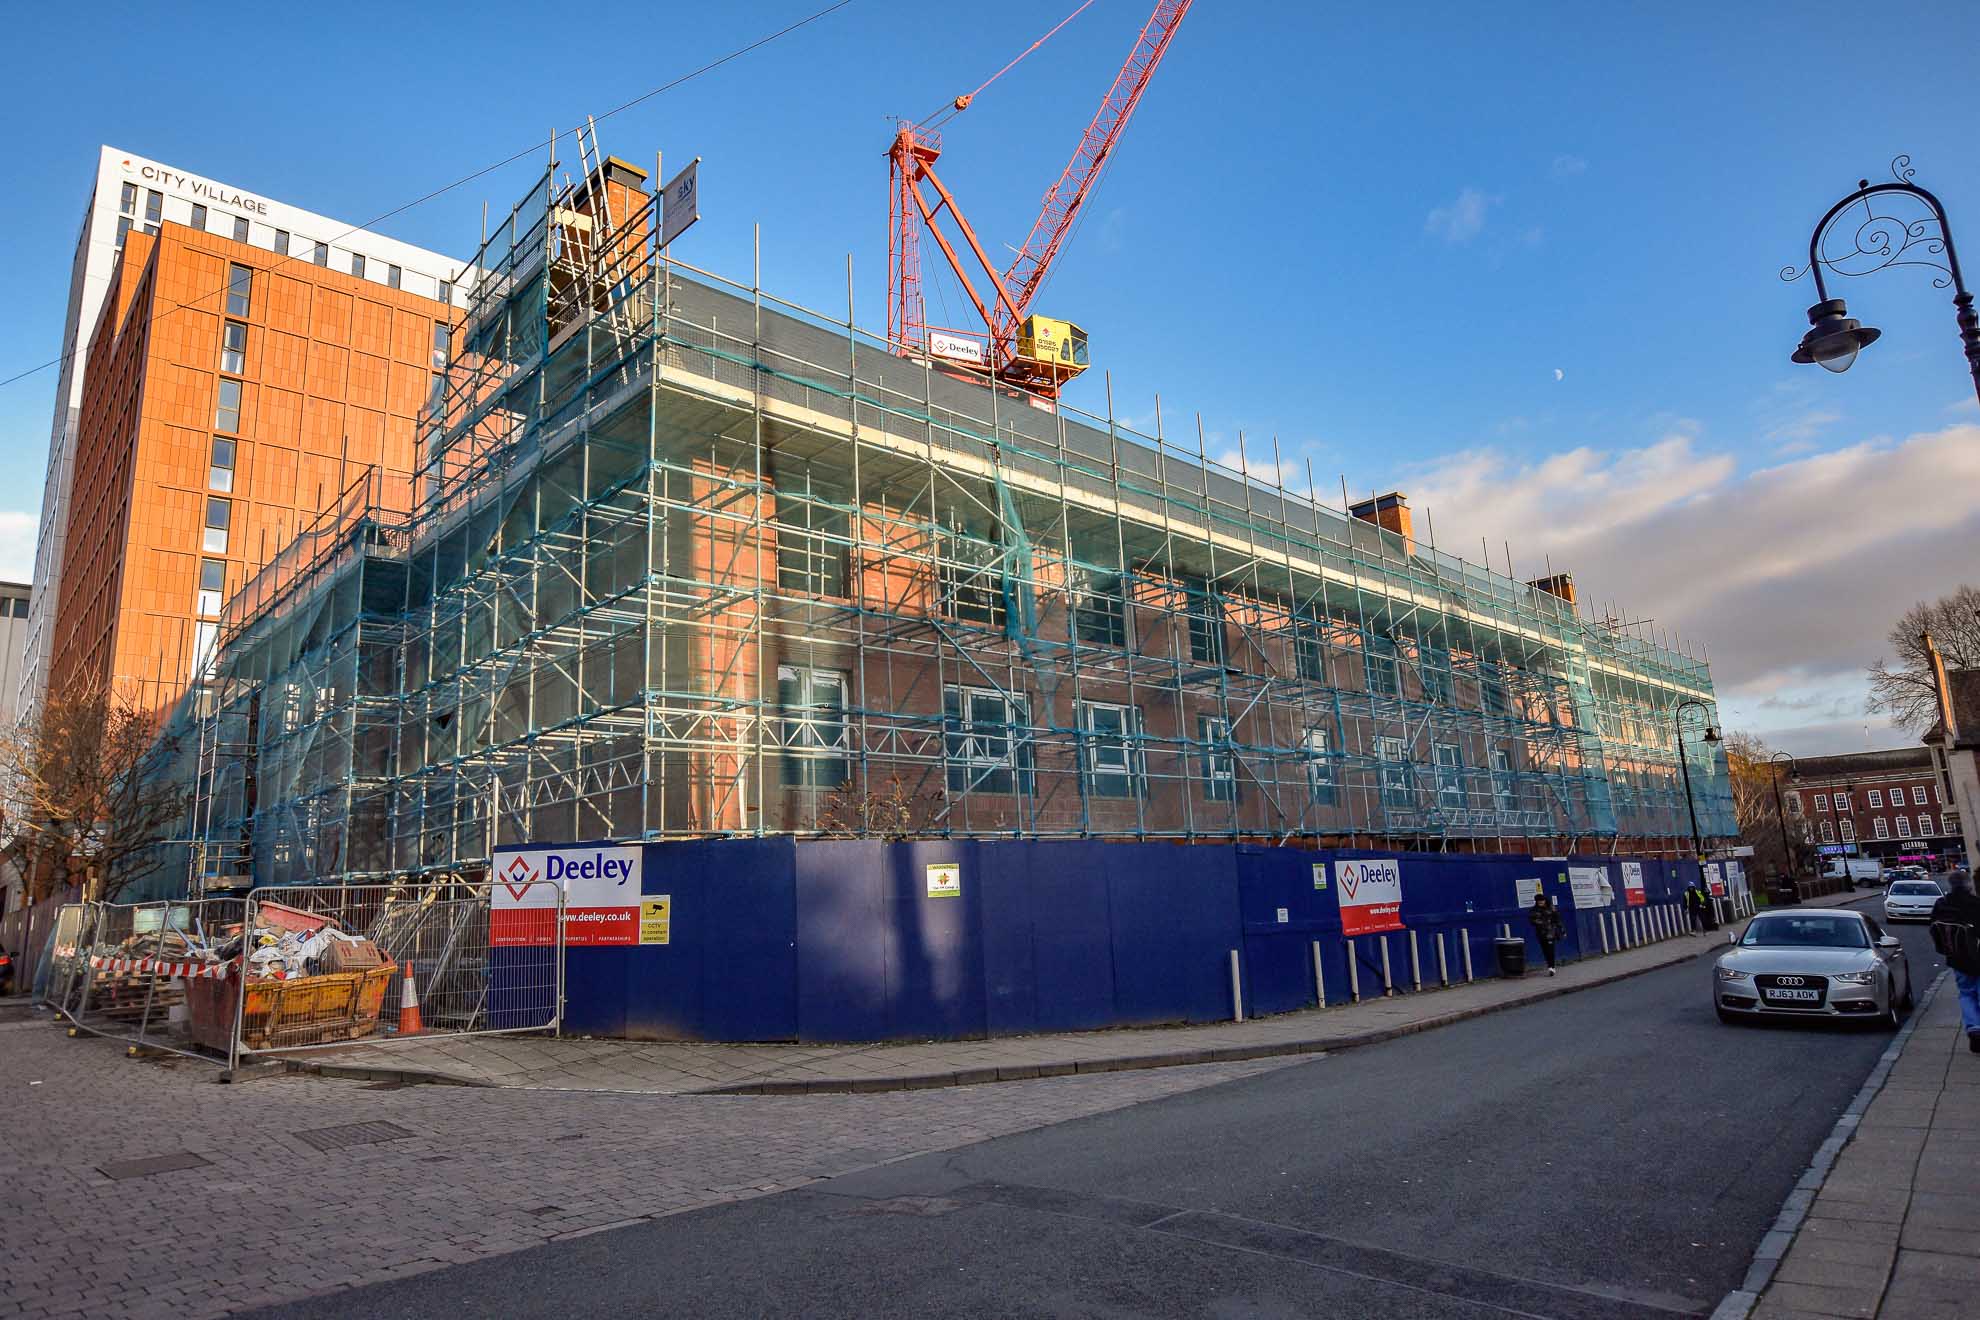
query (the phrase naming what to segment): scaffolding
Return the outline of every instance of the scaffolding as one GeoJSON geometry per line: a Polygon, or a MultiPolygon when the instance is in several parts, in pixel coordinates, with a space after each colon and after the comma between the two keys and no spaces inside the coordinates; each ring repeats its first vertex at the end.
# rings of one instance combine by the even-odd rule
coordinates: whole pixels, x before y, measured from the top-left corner
{"type": "MultiPolygon", "coordinates": [[[[1708,667],[1639,624],[1584,617],[1570,600],[1323,503],[1310,480],[1290,491],[1278,450],[1230,469],[1208,456],[1200,418],[1176,435],[1156,402],[1152,429],[1081,413],[941,363],[907,356],[855,326],[850,265],[844,318],[820,314],[671,258],[641,172],[584,144],[584,178],[559,183],[554,163],[477,253],[473,303],[455,334],[414,482],[394,487],[368,473],[231,599],[199,700],[192,873],[198,882],[299,883],[477,871],[499,843],[836,831],[878,797],[904,804],[910,833],[1375,844],[1470,851],[1690,851],[1676,740],[1685,701],[1716,710],[1708,667]]],[[[1683,724],[1703,835],[1735,834],[1723,757],[1683,724]]]]}

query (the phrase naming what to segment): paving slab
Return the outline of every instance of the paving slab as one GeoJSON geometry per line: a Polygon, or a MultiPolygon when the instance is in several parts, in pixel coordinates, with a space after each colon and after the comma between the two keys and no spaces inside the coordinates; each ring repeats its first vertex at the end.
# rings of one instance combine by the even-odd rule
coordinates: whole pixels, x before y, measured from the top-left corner
{"type": "Polygon", "coordinates": [[[1777,1273],[1747,1313],[1728,1305],[1719,1314],[1783,1320],[1799,1315],[1885,1317],[1891,1320],[1933,1320],[1980,1315],[1980,1068],[1980,1057],[1967,1050],[1949,978],[1932,995],[1879,1092],[1811,1204],[1777,1273]]]}
{"type": "MultiPolygon", "coordinates": [[[[280,1055],[290,1069],[327,1075],[539,1090],[631,1091],[659,1094],[804,1094],[975,1085],[1073,1073],[1093,1073],[1314,1054],[1361,1046],[1594,987],[1719,953],[1723,936],[1681,936],[1562,966],[1559,975],[1486,980],[1246,1021],[976,1040],[849,1045],[649,1043],[521,1036],[441,1037],[384,1040],[280,1055]]],[[[1922,1110],[1896,1116],[1916,1121],[1896,1126],[1923,1126],[1922,1110]]]]}

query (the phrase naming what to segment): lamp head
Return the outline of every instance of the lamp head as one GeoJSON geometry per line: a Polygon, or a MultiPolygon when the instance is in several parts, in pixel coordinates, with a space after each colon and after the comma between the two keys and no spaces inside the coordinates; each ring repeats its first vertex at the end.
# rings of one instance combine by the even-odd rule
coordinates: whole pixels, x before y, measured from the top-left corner
{"type": "Polygon", "coordinates": [[[1844,299],[1831,299],[1811,306],[1807,313],[1811,325],[1790,357],[1797,364],[1817,364],[1834,373],[1846,371],[1853,363],[1861,349],[1876,341],[1882,332],[1878,329],[1861,325],[1859,321],[1848,316],[1844,299]]]}

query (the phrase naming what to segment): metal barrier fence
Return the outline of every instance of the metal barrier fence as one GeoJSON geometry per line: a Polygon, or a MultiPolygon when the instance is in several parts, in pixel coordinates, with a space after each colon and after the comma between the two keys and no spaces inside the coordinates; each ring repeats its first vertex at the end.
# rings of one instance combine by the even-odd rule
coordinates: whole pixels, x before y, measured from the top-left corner
{"type": "Polygon", "coordinates": [[[562,1020],[564,968],[564,897],[560,885],[540,880],[512,885],[451,881],[373,885],[280,887],[255,889],[248,897],[245,975],[228,978],[233,1000],[230,1060],[248,1054],[343,1045],[355,1040],[557,1030],[562,1020]]]}
{"type": "Polygon", "coordinates": [[[212,951],[239,935],[246,903],[239,898],[121,904],[90,903],[66,905],[57,915],[53,954],[44,1001],[82,1030],[138,1045],[194,1055],[201,1044],[190,1008],[201,987],[218,987],[227,968],[212,951]]]}

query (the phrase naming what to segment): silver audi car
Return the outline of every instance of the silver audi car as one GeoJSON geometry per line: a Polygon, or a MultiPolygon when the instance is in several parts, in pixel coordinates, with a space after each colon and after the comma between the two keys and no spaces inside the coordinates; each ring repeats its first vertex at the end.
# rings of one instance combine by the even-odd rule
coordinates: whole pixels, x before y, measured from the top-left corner
{"type": "Polygon", "coordinates": [[[1863,1019],[1893,1030],[1913,1003],[1913,985],[1902,943],[1861,912],[1842,908],[1816,908],[1763,913],[1753,918],[1717,963],[1713,973],[1715,1006],[1720,1020],[1727,1023],[1758,1017],[1863,1019]]]}

